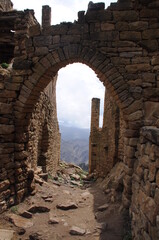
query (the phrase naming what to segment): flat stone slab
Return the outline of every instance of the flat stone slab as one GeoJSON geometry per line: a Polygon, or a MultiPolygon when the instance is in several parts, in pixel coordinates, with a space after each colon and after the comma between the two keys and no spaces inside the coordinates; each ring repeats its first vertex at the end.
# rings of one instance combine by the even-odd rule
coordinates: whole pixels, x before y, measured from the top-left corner
{"type": "Polygon", "coordinates": [[[71,228],[69,233],[72,235],[83,236],[86,232],[86,230],[84,229],[78,228],[80,227],[72,226],[72,228],[71,228]]]}
{"type": "Polygon", "coordinates": [[[16,240],[15,232],[12,230],[0,229],[0,240],[16,240]]]}
{"type": "Polygon", "coordinates": [[[34,214],[36,213],[40,213],[49,212],[50,210],[48,207],[39,205],[35,205],[31,206],[28,210],[28,212],[30,212],[34,214]]]}
{"type": "Polygon", "coordinates": [[[101,212],[106,210],[109,206],[108,204],[105,204],[103,205],[99,207],[98,206],[98,211],[102,211],[101,212]]]}
{"type": "Polygon", "coordinates": [[[65,210],[77,209],[79,207],[75,204],[77,203],[71,202],[66,203],[57,204],[57,206],[56,206],[58,209],[65,210]]]}
{"type": "Polygon", "coordinates": [[[9,221],[11,222],[16,226],[20,228],[25,228],[23,229],[28,228],[33,226],[33,222],[31,220],[27,219],[24,218],[20,216],[15,214],[11,214],[10,216],[9,214],[9,221]]]}

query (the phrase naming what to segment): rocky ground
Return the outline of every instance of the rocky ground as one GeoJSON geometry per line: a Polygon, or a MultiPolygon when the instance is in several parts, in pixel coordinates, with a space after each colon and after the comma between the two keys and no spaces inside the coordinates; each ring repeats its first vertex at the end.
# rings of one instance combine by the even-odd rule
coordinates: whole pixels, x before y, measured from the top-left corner
{"type": "Polygon", "coordinates": [[[123,211],[120,202],[121,194],[118,190],[118,194],[113,188],[108,188],[103,191],[101,178],[97,180],[92,176],[87,177],[83,171],[79,167],[69,164],[61,163],[58,171],[55,177],[45,175],[35,176],[36,184],[36,190],[33,195],[25,199],[23,203],[13,207],[9,210],[0,216],[0,240],[21,240],[72,240],[123,240],[121,239],[128,240],[132,238],[129,235],[129,229],[127,223],[127,214],[123,211]]]}

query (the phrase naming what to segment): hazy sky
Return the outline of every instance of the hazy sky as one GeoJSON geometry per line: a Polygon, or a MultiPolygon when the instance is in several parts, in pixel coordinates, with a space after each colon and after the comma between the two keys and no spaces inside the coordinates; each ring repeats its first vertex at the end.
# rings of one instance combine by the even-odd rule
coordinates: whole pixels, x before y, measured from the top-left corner
{"type": "MultiPolygon", "coordinates": [[[[66,67],[61,69],[58,74],[57,87],[57,102],[58,120],[65,125],[74,126],[85,128],[89,128],[90,126],[91,104],[91,100],[93,97],[97,97],[101,99],[101,116],[103,112],[104,89],[103,85],[96,76],[94,71],[85,65],[77,63],[66,66],[66,67]]],[[[64,21],[69,22],[74,22],[74,20],[77,20],[77,15],[78,11],[84,10],[86,11],[88,6],[89,0],[36,0],[12,0],[15,9],[19,10],[28,9],[34,9],[37,20],[41,23],[41,11],[43,5],[49,5],[52,9],[52,24],[54,25],[64,21]]],[[[107,0],[103,1],[93,1],[94,3],[99,2],[105,2],[106,7],[110,5],[110,2],[116,2],[116,0],[107,0]]]]}

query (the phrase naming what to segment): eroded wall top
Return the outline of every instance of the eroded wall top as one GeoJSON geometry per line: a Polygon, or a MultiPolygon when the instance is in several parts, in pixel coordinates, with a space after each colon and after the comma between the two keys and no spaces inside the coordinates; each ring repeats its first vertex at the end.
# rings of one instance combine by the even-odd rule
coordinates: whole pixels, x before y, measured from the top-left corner
{"type": "Polygon", "coordinates": [[[1,0],[0,3],[0,11],[12,11],[13,9],[13,3],[9,0],[1,0]]]}

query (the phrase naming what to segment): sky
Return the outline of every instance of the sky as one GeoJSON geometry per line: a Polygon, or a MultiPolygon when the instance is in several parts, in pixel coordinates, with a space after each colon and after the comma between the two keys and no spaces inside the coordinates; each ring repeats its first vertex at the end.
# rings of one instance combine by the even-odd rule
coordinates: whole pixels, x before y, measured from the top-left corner
{"type": "MultiPolygon", "coordinates": [[[[90,128],[91,114],[91,100],[94,96],[101,99],[100,120],[100,126],[102,126],[103,105],[104,101],[104,95],[105,89],[103,85],[97,77],[94,71],[85,65],[78,63],[74,64],[68,65],[64,68],[60,69],[58,73],[57,88],[57,112],[59,123],[68,126],[72,126],[82,128],[90,128]]],[[[41,13],[43,5],[49,5],[52,10],[52,25],[58,24],[61,22],[74,22],[74,20],[77,20],[77,15],[78,11],[87,10],[89,1],[85,0],[26,0],[12,0],[14,5],[14,9],[20,10],[27,9],[34,9],[35,15],[40,24],[41,22],[41,13]]],[[[105,2],[105,7],[109,6],[111,2],[116,2],[116,0],[112,0],[98,1],[94,0],[93,3],[101,2],[105,2]]]]}

